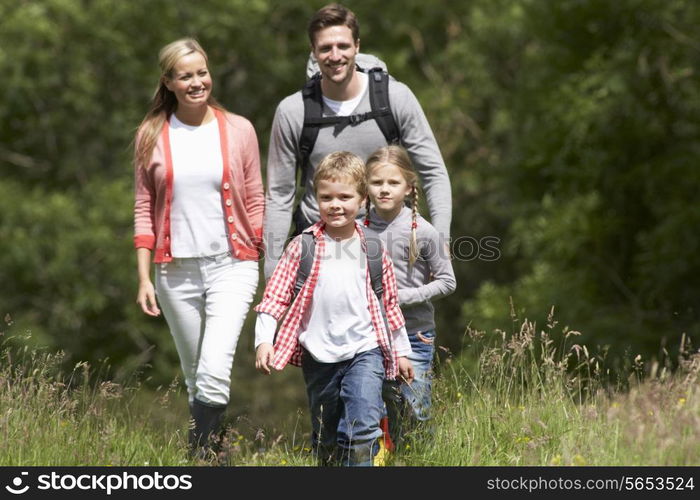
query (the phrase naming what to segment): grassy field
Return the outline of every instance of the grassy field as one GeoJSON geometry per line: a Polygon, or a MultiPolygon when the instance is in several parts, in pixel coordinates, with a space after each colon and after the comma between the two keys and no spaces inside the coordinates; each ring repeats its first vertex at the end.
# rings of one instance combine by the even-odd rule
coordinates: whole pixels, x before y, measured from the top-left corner
{"type": "MultiPolygon", "coordinates": [[[[452,465],[700,465],[700,400],[698,393],[700,354],[684,342],[678,360],[646,363],[638,357],[631,360],[629,373],[613,382],[600,357],[591,354],[585,346],[576,344],[578,332],[563,331],[553,340],[556,323],[552,318],[543,330],[525,320],[508,333],[498,331],[489,335],[468,329],[465,339],[467,346],[461,358],[443,357],[434,389],[434,418],[430,426],[412,431],[389,461],[389,465],[433,466],[452,465]]],[[[71,370],[62,369],[62,354],[4,347],[0,364],[0,465],[153,465],[192,465],[186,454],[186,410],[183,406],[184,396],[174,384],[154,392],[141,387],[137,380],[121,386],[105,379],[101,370],[80,362],[71,370]]],[[[304,431],[306,416],[302,408],[297,429],[282,433],[233,423],[226,435],[220,463],[224,465],[313,465],[304,431]]]]}

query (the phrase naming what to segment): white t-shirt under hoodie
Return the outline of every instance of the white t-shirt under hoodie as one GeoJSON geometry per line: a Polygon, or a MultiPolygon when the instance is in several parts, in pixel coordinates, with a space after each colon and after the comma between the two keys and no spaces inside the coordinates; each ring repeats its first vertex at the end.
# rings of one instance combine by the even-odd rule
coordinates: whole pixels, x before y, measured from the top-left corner
{"type": "Polygon", "coordinates": [[[368,75],[358,71],[356,73],[360,82],[360,90],[354,98],[344,101],[340,101],[334,100],[322,95],[323,102],[327,106],[338,116],[349,116],[354,112],[364,95],[368,86],[368,75]]]}

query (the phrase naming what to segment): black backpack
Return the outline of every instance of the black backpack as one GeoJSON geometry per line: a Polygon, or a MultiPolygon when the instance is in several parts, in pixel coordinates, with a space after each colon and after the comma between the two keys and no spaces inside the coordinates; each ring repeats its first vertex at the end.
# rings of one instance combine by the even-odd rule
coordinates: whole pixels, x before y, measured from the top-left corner
{"type": "MultiPolygon", "coordinates": [[[[371,284],[375,294],[379,300],[380,305],[382,305],[383,288],[382,279],[382,245],[381,241],[377,235],[362,228],[364,233],[367,250],[366,255],[369,268],[371,284]]],[[[315,239],[313,233],[306,232],[301,234],[301,254],[299,266],[297,273],[293,297],[296,298],[307,279],[311,271],[313,263],[316,245],[315,239]]]]}
{"type": "Polygon", "coordinates": [[[347,116],[322,116],[323,106],[321,87],[320,83],[321,73],[317,73],[308,80],[302,89],[302,94],[304,105],[304,121],[299,144],[300,156],[297,167],[304,170],[312,152],[321,127],[335,125],[338,132],[347,126],[353,126],[373,118],[382,132],[388,144],[398,144],[400,140],[400,133],[391,111],[388,88],[389,82],[389,74],[380,67],[375,67],[368,70],[361,69],[358,65],[357,70],[368,73],[371,111],[347,116]]]}

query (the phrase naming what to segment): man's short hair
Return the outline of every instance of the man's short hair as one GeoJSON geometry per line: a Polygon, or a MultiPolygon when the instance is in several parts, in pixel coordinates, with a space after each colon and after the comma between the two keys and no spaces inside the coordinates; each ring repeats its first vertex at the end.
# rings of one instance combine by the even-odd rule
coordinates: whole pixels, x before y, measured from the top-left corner
{"type": "Polygon", "coordinates": [[[317,192],[318,182],[322,180],[341,181],[347,181],[354,186],[359,194],[363,199],[367,196],[368,192],[365,170],[365,164],[363,160],[353,153],[346,151],[342,151],[332,153],[323,158],[316,168],[313,179],[314,190],[317,192]]]}
{"type": "Polygon", "coordinates": [[[315,34],[326,28],[334,26],[347,26],[352,32],[353,41],[357,42],[359,39],[359,25],[355,14],[350,10],[342,5],[337,3],[333,3],[319,9],[312,17],[308,26],[308,34],[312,47],[315,46],[315,34]]]}

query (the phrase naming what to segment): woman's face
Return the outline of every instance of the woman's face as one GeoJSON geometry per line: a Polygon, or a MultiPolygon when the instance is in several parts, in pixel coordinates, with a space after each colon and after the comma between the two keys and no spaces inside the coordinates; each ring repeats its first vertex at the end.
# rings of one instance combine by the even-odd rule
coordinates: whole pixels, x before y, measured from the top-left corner
{"type": "Polygon", "coordinates": [[[211,93],[212,85],[212,80],[204,56],[198,52],[193,52],[180,58],[175,65],[171,73],[171,77],[164,78],[164,82],[167,88],[176,95],[179,107],[198,107],[206,104],[211,93]]]}

